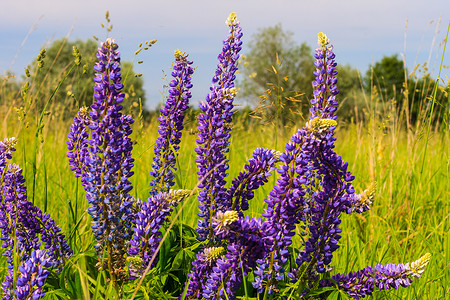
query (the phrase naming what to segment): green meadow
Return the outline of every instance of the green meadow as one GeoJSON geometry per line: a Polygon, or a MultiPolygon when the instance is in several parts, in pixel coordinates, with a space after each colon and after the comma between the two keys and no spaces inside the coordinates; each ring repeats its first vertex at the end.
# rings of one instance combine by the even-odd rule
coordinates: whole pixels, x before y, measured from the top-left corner
{"type": "MultiPolygon", "coordinates": [[[[381,263],[404,263],[416,260],[426,253],[431,253],[432,258],[421,278],[415,280],[410,287],[376,293],[368,299],[450,299],[450,210],[450,139],[448,118],[450,95],[444,93],[432,116],[424,103],[432,98],[432,93],[426,92],[420,101],[423,114],[411,121],[406,111],[408,95],[401,97],[401,103],[381,98],[375,87],[371,92],[357,91],[361,98],[351,118],[339,119],[341,111],[337,111],[336,150],[349,165],[349,169],[355,176],[354,184],[357,192],[361,192],[373,181],[377,182],[376,196],[372,208],[364,214],[342,215],[342,238],[333,258],[334,272],[351,272],[381,263]]],[[[66,142],[72,120],[78,108],[54,100],[60,97],[57,83],[34,82],[25,95],[11,92],[5,83],[13,78],[4,78],[0,88],[0,138],[16,137],[19,141],[12,161],[22,166],[26,182],[28,200],[52,216],[65,234],[74,253],[69,263],[73,280],[65,283],[77,291],[79,299],[102,299],[106,293],[101,280],[92,270],[94,240],[90,227],[91,223],[84,191],[78,178],[74,177],[68,165],[66,142]],[[44,106],[38,106],[36,99],[44,99],[44,106]]],[[[229,158],[228,186],[241,171],[255,149],[261,147],[283,151],[285,143],[306,121],[300,116],[287,126],[278,120],[266,120],[253,117],[250,109],[236,112],[234,117],[229,158]]],[[[132,196],[147,200],[150,189],[152,159],[159,124],[156,113],[143,115],[130,108],[137,106],[125,99],[125,111],[131,110],[136,121],[133,125],[133,156],[135,160],[132,196]]],[[[187,116],[178,158],[174,189],[194,189],[198,182],[195,147],[197,122],[195,109],[187,116]]],[[[194,192],[193,196],[177,207],[167,230],[178,231],[183,238],[183,232],[197,226],[198,203],[194,192]]],[[[266,205],[264,200],[275,183],[275,172],[267,184],[257,190],[246,214],[252,217],[260,216],[266,205]]],[[[161,250],[174,256],[170,249],[180,251],[193,245],[178,239],[170,239],[169,233],[161,250]]],[[[44,299],[64,299],[62,291],[56,292],[48,291],[44,299]]],[[[174,278],[167,276],[159,279],[162,286],[170,286],[174,278]]],[[[1,257],[0,273],[5,274],[7,261],[1,257]]],[[[183,260],[186,272],[192,259],[186,256],[183,260]]],[[[167,259],[167,265],[174,267],[175,259],[167,259]]],[[[301,244],[297,237],[293,249],[301,244]]],[[[449,82],[442,81],[441,86],[448,86],[449,82]]],[[[346,102],[346,108],[353,106],[346,102]]],[[[288,113],[280,110],[280,114],[288,113]]]]}

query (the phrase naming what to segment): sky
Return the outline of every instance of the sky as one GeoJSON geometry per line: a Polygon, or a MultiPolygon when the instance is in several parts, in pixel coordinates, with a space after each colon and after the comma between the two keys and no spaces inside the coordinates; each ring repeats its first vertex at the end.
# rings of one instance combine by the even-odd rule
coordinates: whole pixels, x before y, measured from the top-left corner
{"type": "MultiPolygon", "coordinates": [[[[225,1],[209,0],[130,0],[126,1],[80,0],[76,1],[54,0],[1,0],[0,21],[0,73],[3,77],[9,70],[21,77],[25,68],[38,54],[41,48],[49,45],[53,40],[67,37],[71,40],[87,39],[95,35],[102,41],[107,37],[106,30],[99,25],[105,22],[105,14],[108,10],[113,28],[109,36],[116,40],[123,60],[132,60],[140,42],[157,39],[157,43],[148,51],[140,53],[137,60],[143,60],[142,64],[135,64],[135,71],[143,74],[148,109],[155,108],[161,101],[162,86],[168,82],[164,77],[164,73],[169,75],[173,59],[173,51],[179,49],[188,53],[196,68],[193,80],[193,103],[202,101],[209,90],[211,79],[217,64],[217,57],[228,32],[225,22],[230,12],[236,12],[244,33],[242,54],[246,52],[246,45],[260,28],[282,24],[283,29],[294,33],[293,38],[298,44],[305,42],[314,49],[317,44],[317,32],[325,32],[334,46],[338,64],[349,64],[365,73],[369,66],[386,55],[404,54],[409,71],[418,63],[428,62],[432,72],[437,75],[443,48],[443,43],[449,22],[450,0],[379,0],[375,1],[357,0],[317,0],[313,1],[299,0],[229,0],[225,1]]],[[[443,64],[450,65],[449,46],[443,64]]],[[[449,76],[449,70],[445,69],[441,76],[449,76]]]]}

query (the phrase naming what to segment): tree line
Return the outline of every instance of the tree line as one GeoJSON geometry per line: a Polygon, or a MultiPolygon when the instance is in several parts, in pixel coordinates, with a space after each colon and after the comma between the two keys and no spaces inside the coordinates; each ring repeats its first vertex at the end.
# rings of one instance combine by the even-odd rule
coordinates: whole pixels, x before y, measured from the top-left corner
{"type": "MultiPolygon", "coordinates": [[[[268,122],[279,121],[284,125],[304,119],[308,112],[313,90],[311,83],[313,79],[314,64],[313,49],[305,43],[296,43],[291,32],[283,30],[281,23],[277,25],[260,29],[251,37],[240,65],[241,75],[238,84],[240,101],[249,106],[242,111],[251,111],[251,115],[268,122]]],[[[425,64],[409,72],[399,55],[383,56],[383,58],[371,66],[365,74],[361,74],[358,70],[350,65],[339,65],[337,69],[339,73],[339,114],[343,120],[362,119],[370,111],[375,111],[382,116],[388,110],[395,110],[397,114],[403,114],[408,123],[415,123],[419,118],[424,118],[429,110],[431,98],[436,81],[431,76],[425,64]]],[[[8,105],[12,98],[17,106],[26,105],[25,101],[32,101],[38,111],[43,110],[50,95],[42,91],[56,89],[51,102],[60,105],[71,115],[73,111],[92,102],[93,95],[92,82],[98,42],[92,39],[72,41],[61,39],[53,42],[44,52],[45,59],[31,62],[26,71],[26,78],[11,80],[6,80],[2,83],[0,104],[8,105]],[[30,86],[34,89],[33,99],[24,99],[30,86]],[[76,68],[70,67],[79,59],[76,68]]],[[[134,71],[132,62],[123,62],[122,75],[126,79],[125,90],[128,111],[136,116],[145,105],[146,100],[143,79],[134,71]]],[[[444,117],[448,111],[448,96],[449,86],[440,84],[437,91],[438,119],[444,117]]],[[[149,117],[154,116],[154,112],[145,111],[144,115],[149,117]]]]}

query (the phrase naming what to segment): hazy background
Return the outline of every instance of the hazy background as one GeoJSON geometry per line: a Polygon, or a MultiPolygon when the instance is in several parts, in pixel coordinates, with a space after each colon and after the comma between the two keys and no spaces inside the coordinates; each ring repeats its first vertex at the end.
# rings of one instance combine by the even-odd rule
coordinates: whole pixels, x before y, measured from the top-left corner
{"type": "MultiPolygon", "coordinates": [[[[46,0],[38,1],[2,0],[0,15],[0,74],[4,75],[9,70],[21,77],[25,68],[37,55],[41,47],[47,45],[56,39],[68,36],[70,40],[91,38],[95,34],[101,41],[106,38],[106,30],[99,25],[105,22],[105,11],[109,11],[113,29],[110,35],[118,42],[123,59],[131,61],[139,43],[148,40],[157,39],[157,43],[147,52],[141,52],[139,59],[145,62],[135,66],[135,71],[143,74],[148,108],[154,108],[161,100],[160,90],[164,83],[163,70],[168,74],[173,58],[173,51],[179,49],[188,52],[197,69],[194,75],[193,102],[201,101],[209,90],[210,80],[215,68],[217,55],[221,50],[221,42],[227,35],[226,19],[230,12],[236,12],[244,32],[244,55],[246,51],[245,44],[258,29],[281,23],[284,30],[292,31],[297,42],[307,42],[312,48],[316,47],[317,32],[324,31],[335,46],[338,62],[342,64],[348,63],[365,73],[371,63],[379,60],[385,55],[400,53],[405,55],[409,71],[417,64],[428,61],[432,74],[436,74],[442,52],[442,43],[447,29],[450,0],[424,0],[402,1],[388,0],[368,1],[354,0],[332,1],[328,0],[306,1],[283,0],[273,1],[249,0],[210,1],[146,1],[142,0],[120,1],[64,1],[46,0]]],[[[450,56],[446,55],[444,65],[450,65],[450,56]]],[[[449,72],[447,68],[443,75],[448,76],[449,72]]]]}

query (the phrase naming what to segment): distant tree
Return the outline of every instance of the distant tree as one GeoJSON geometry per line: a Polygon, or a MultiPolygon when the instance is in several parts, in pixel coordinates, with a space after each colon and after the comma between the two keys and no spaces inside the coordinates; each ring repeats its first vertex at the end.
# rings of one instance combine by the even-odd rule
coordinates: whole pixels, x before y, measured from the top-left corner
{"type": "Polygon", "coordinates": [[[337,65],[338,75],[338,80],[337,85],[339,92],[337,97],[339,104],[339,119],[350,119],[355,116],[355,110],[360,110],[364,105],[364,99],[362,96],[363,90],[362,79],[360,75],[358,70],[347,64],[347,65],[337,65]]]}
{"type": "Polygon", "coordinates": [[[276,107],[281,105],[283,108],[283,114],[279,117],[284,123],[293,116],[285,112],[301,112],[305,113],[309,108],[309,103],[308,101],[312,94],[312,87],[311,82],[314,77],[313,73],[314,69],[314,60],[312,54],[312,49],[304,43],[299,46],[292,38],[293,33],[284,31],[279,23],[278,25],[261,29],[254,35],[249,43],[249,50],[244,57],[243,79],[240,83],[241,91],[241,95],[253,103],[258,103],[259,100],[263,99],[266,106],[266,110],[272,117],[276,115],[276,107]]]}
{"type": "MultiPolygon", "coordinates": [[[[97,60],[96,55],[98,46],[97,42],[91,39],[85,41],[79,40],[72,42],[65,39],[55,40],[47,49],[46,54],[45,63],[41,70],[31,77],[35,84],[47,92],[57,87],[60,82],[63,81],[57,93],[54,98],[54,101],[72,105],[77,108],[81,106],[91,105],[93,97],[93,89],[94,65],[97,60]],[[69,75],[68,73],[75,59],[73,52],[74,45],[78,48],[82,58],[80,66],[75,67],[69,75]],[[64,77],[68,74],[67,78],[64,77]]],[[[124,91],[126,95],[125,105],[129,105],[129,109],[139,110],[138,102],[140,98],[143,108],[145,101],[145,95],[142,78],[136,77],[130,62],[122,62],[122,78],[127,77],[125,82],[124,91]]],[[[37,65],[30,66],[32,75],[37,69],[37,65]]],[[[38,104],[41,109],[46,97],[43,97],[38,104]]]]}
{"type": "Polygon", "coordinates": [[[375,63],[366,73],[364,80],[367,91],[370,91],[375,86],[385,100],[393,99],[398,100],[402,97],[403,85],[405,81],[405,69],[404,62],[400,59],[399,59],[397,54],[390,56],[384,56],[380,61],[375,63]]]}

